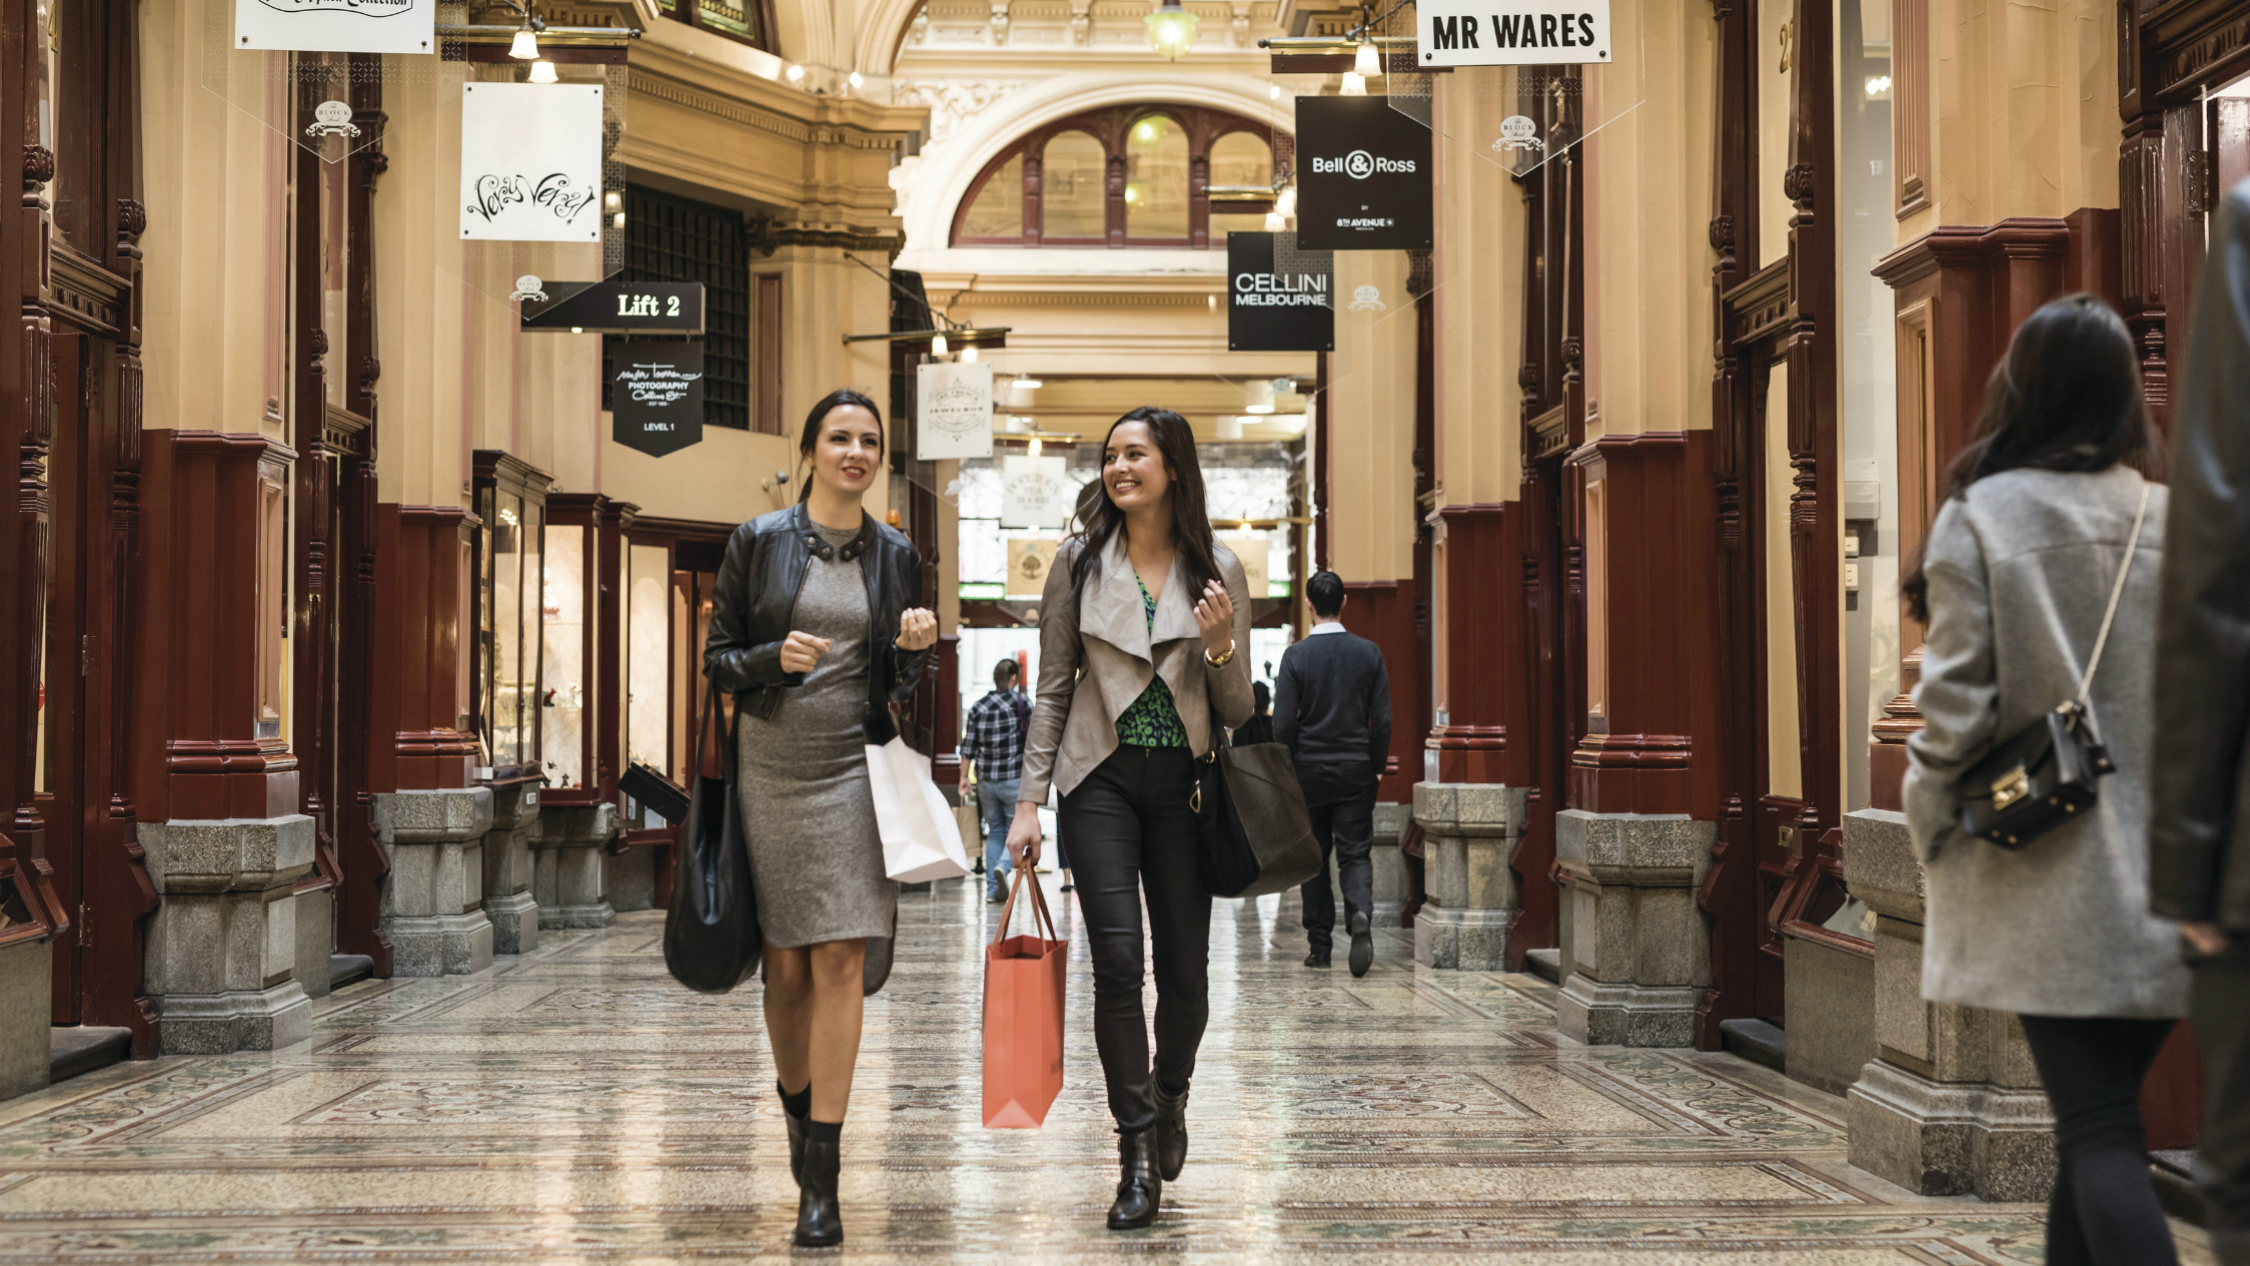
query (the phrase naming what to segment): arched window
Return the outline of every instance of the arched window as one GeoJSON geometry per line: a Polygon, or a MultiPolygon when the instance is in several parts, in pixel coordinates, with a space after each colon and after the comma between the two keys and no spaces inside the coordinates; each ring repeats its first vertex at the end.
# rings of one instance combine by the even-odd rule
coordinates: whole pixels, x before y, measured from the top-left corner
{"type": "Polygon", "coordinates": [[[1041,233],[1046,238],[1100,242],[1105,238],[1107,155],[1100,141],[1086,132],[1072,130],[1056,135],[1043,146],[1040,187],[1041,233]]]}
{"type": "Polygon", "coordinates": [[[1213,199],[1210,187],[1245,190],[1270,188],[1277,171],[1286,172],[1293,152],[1292,138],[1248,118],[1190,105],[1111,107],[1057,120],[1019,138],[989,162],[955,212],[951,242],[956,245],[1004,246],[1223,247],[1225,231],[1260,228],[1271,201],[1244,193],[1213,199]]]}

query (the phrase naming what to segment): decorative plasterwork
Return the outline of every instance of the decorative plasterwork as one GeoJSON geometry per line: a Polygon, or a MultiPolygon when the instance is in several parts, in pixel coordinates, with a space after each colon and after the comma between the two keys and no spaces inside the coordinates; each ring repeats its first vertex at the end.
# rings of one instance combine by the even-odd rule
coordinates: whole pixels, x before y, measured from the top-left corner
{"type": "Polygon", "coordinates": [[[947,142],[963,121],[980,113],[999,99],[1024,87],[1026,80],[987,81],[902,79],[893,81],[893,103],[900,105],[923,105],[931,110],[928,144],[941,145],[947,142]]]}

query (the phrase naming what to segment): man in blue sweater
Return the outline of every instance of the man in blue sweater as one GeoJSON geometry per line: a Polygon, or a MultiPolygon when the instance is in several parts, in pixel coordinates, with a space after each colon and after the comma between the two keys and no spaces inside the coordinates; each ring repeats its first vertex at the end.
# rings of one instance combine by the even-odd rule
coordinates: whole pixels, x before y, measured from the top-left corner
{"type": "Polygon", "coordinates": [[[1335,921],[1334,900],[1326,860],[1334,854],[1344,892],[1352,974],[1363,977],[1373,960],[1371,870],[1372,812],[1389,753],[1392,719],[1387,673],[1379,647],[1347,631],[1340,619],[1347,595],[1338,575],[1323,569],[1307,580],[1306,594],[1317,621],[1307,637],[1286,649],[1277,674],[1272,722],[1276,741],[1289,747],[1323,853],[1323,869],[1302,887],[1304,922],[1310,941],[1307,967],[1328,967],[1335,921]]]}

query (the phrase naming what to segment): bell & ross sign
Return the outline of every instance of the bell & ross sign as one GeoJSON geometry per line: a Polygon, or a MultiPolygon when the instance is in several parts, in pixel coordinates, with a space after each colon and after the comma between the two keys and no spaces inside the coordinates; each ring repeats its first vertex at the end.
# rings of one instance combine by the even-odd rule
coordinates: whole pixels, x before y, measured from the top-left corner
{"type": "Polygon", "coordinates": [[[1232,232],[1228,233],[1228,346],[1230,351],[1330,351],[1334,350],[1333,261],[1329,252],[1300,250],[1294,233],[1232,232]]]}
{"type": "Polygon", "coordinates": [[[700,339],[679,341],[619,340],[609,361],[614,441],[655,458],[699,443],[703,437],[704,401],[704,345],[700,339]]]}
{"type": "Polygon", "coordinates": [[[1433,245],[1432,142],[1430,130],[1379,96],[1337,97],[1300,96],[1295,104],[1299,156],[1298,243],[1306,249],[1326,250],[1425,249],[1433,245]]]}
{"type": "Polygon", "coordinates": [[[522,331],[566,332],[700,334],[704,332],[704,287],[702,283],[633,282],[610,279],[591,283],[548,282],[540,297],[524,297],[520,305],[522,331]]]}
{"type": "Polygon", "coordinates": [[[1513,65],[1596,64],[1613,61],[1610,0],[1416,0],[1419,63],[1433,68],[1513,65]]]}

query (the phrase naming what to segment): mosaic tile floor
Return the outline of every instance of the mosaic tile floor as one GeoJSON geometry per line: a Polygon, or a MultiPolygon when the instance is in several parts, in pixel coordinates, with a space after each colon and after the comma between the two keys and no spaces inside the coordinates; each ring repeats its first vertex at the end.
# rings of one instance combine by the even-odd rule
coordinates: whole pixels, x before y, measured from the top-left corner
{"type": "MultiPolygon", "coordinates": [[[[1218,904],[1213,947],[1214,1011],[1192,1102],[1192,1158],[1153,1229],[1119,1235],[1101,1225],[1116,1175],[1081,966],[1073,967],[1065,1088],[1041,1131],[983,1131],[979,1109],[979,952],[993,914],[971,884],[953,883],[901,903],[901,950],[890,986],[872,1004],[844,1155],[845,1257],[1061,1261],[1165,1252],[1177,1259],[1270,1261],[1345,1253],[1357,1260],[1483,1260],[1505,1252],[1511,1262],[1848,1266],[2041,1262],[2037,1208],[1917,1198],[1846,1165],[1840,1102],[1727,1055],[1577,1047],[1556,1036],[1546,984],[1525,976],[1416,970],[1404,933],[1380,932],[1378,965],[1365,979],[1305,969],[1295,899],[1218,904]]],[[[541,950],[473,977],[361,983],[319,1003],[312,1041],[272,1056],[178,1059],[116,1067],[0,1106],[0,1262],[731,1261],[787,1254],[795,1202],[753,987],[720,999],[686,993],[663,974],[659,915],[643,912],[598,933],[544,932],[541,950]]],[[[2209,1262],[2194,1231],[2181,1232],[2188,1261],[2209,1262]]]]}

